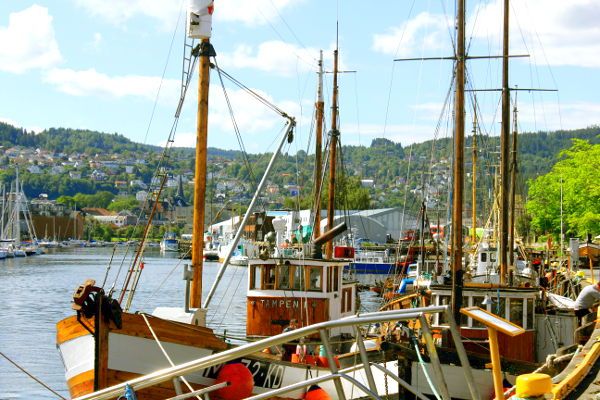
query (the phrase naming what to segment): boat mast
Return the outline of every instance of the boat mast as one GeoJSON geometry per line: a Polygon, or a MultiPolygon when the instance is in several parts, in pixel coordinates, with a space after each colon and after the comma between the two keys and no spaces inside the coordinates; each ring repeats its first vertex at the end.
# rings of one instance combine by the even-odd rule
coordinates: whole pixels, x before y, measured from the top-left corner
{"type": "MultiPolygon", "coordinates": [[[[329,171],[329,184],[328,188],[329,192],[328,202],[327,225],[327,230],[330,231],[334,228],[334,211],[335,189],[336,165],[336,157],[339,134],[337,121],[338,113],[338,87],[337,83],[338,67],[338,49],[334,50],[333,92],[331,119],[331,129],[330,133],[331,137],[330,144],[329,171]]],[[[327,242],[326,249],[326,258],[331,259],[333,255],[333,241],[331,240],[327,242]]]]}
{"type": "Polygon", "coordinates": [[[208,38],[203,38],[200,45],[200,52],[198,98],[196,154],[193,204],[194,208],[191,250],[191,265],[193,273],[189,303],[190,308],[200,308],[202,297],[202,288],[204,225],[205,211],[204,213],[206,183],[207,149],[208,117],[208,106],[210,71],[210,55],[215,53],[208,38]]]}
{"type": "Polygon", "coordinates": [[[509,78],[508,74],[509,60],[508,54],[509,50],[509,0],[504,0],[503,37],[502,88],[502,110],[501,133],[500,141],[501,145],[501,198],[500,211],[501,215],[500,220],[500,244],[499,248],[500,256],[500,284],[505,284],[508,267],[507,255],[509,250],[512,252],[508,247],[508,240],[509,184],[510,130],[510,94],[508,84],[509,78]]]}
{"type": "Polygon", "coordinates": [[[315,155],[315,178],[314,215],[314,221],[313,238],[316,238],[320,236],[321,213],[321,200],[322,174],[322,137],[323,131],[324,109],[323,84],[323,53],[321,49],[318,65],[319,69],[318,74],[317,99],[315,105],[316,121],[315,140],[316,144],[315,155]]]}
{"type": "Polygon", "coordinates": [[[516,199],[516,177],[518,172],[517,163],[517,108],[515,104],[513,111],[513,122],[512,145],[511,172],[510,200],[511,208],[510,218],[509,255],[509,265],[515,265],[514,255],[515,231],[515,221],[516,199]]]}
{"type": "Polygon", "coordinates": [[[477,117],[475,108],[474,106],[474,111],[472,143],[472,187],[471,191],[472,199],[472,213],[471,217],[472,221],[472,243],[475,244],[477,239],[476,229],[477,227],[476,213],[477,209],[476,204],[476,200],[477,162],[477,117]]]}
{"type": "Polygon", "coordinates": [[[20,222],[21,214],[21,199],[20,195],[19,176],[19,172],[17,168],[16,172],[15,195],[15,205],[16,209],[15,218],[16,223],[15,228],[15,245],[20,247],[21,243],[21,226],[20,222]]]}
{"type": "Polygon", "coordinates": [[[455,112],[454,147],[454,166],[453,181],[454,189],[452,209],[452,292],[451,303],[453,315],[456,321],[460,321],[460,309],[462,305],[463,278],[462,259],[463,254],[462,219],[464,177],[464,100],[465,78],[465,0],[457,0],[457,34],[456,75],[455,112]]]}

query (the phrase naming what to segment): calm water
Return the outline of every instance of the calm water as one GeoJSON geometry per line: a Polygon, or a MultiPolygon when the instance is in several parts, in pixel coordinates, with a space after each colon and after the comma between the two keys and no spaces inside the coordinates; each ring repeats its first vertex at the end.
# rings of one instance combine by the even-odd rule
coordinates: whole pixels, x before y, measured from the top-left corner
{"type": "MultiPolygon", "coordinates": [[[[68,398],[62,363],[55,345],[55,324],[63,318],[74,314],[70,306],[72,295],[77,286],[89,278],[95,279],[98,285],[103,281],[112,252],[111,248],[78,248],[66,250],[57,250],[46,255],[24,258],[0,260],[0,350],[24,368],[63,396],[68,398]]],[[[158,252],[148,252],[145,258],[145,265],[132,309],[150,312],[157,306],[182,306],[184,297],[184,283],[182,276],[183,261],[169,255],[163,256],[158,252]]],[[[242,336],[245,330],[245,295],[247,268],[229,267],[209,309],[208,325],[220,334],[226,329],[229,334],[242,336]]],[[[58,398],[0,356],[0,399],[53,399],[58,398]]],[[[215,263],[205,263],[204,296],[214,280],[219,264],[215,263]]],[[[111,285],[122,261],[124,252],[121,248],[114,256],[107,287],[111,285]]],[[[363,305],[373,307],[373,299],[368,292],[363,295],[363,305]]],[[[129,263],[125,261],[121,277],[129,263]]]]}

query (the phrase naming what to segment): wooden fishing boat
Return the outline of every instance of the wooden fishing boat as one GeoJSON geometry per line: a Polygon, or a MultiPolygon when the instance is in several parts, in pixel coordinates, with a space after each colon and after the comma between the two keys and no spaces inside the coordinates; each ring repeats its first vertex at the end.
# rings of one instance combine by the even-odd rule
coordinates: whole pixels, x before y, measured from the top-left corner
{"type": "MultiPolygon", "coordinates": [[[[143,265],[138,251],[118,299],[91,280],[78,287],[73,297],[73,308],[77,313],[57,323],[57,345],[65,366],[67,383],[72,397],[86,396],[94,392],[171,366],[207,356],[226,349],[229,345],[206,327],[206,312],[217,284],[232,254],[226,256],[216,281],[203,304],[201,300],[204,219],[208,90],[210,58],[216,55],[209,41],[212,1],[196,1],[189,14],[191,35],[202,40],[190,57],[190,66],[195,55],[200,58],[199,75],[198,141],[196,151],[196,169],[194,191],[194,221],[190,247],[191,267],[186,273],[188,292],[185,308],[158,307],[151,315],[130,312],[131,302],[143,265]]],[[[344,280],[342,271],[347,261],[328,257],[324,260],[319,251],[312,257],[279,253],[249,261],[249,279],[247,297],[247,334],[254,338],[277,335],[295,317],[302,326],[356,314],[356,284],[344,280]]],[[[267,393],[282,386],[305,380],[308,375],[327,370],[317,348],[302,348],[302,354],[269,354],[259,351],[240,360],[251,376],[255,393],[267,393]]],[[[155,386],[142,389],[136,394],[138,399],[162,399],[212,385],[219,376],[222,364],[155,386]]],[[[235,237],[231,243],[231,250],[235,248],[269,172],[284,143],[291,139],[295,121],[286,115],[288,125],[235,237]]],[[[366,396],[364,392],[344,383],[347,398],[366,396]]],[[[319,247],[341,230],[336,228],[315,239],[319,247]]],[[[341,329],[330,332],[332,337],[345,338],[356,332],[341,329]]],[[[290,393],[289,398],[302,398],[307,388],[290,393]]],[[[335,393],[336,383],[323,383],[323,389],[335,393]]],[[[377,371],[379,386],[384,392],[383,374],[377,371]]],[[[356,378],[366,386],[367,376],[356,378]]],[[[144,247],[143,240],[139,246],[141,252],[144,247]]]]}

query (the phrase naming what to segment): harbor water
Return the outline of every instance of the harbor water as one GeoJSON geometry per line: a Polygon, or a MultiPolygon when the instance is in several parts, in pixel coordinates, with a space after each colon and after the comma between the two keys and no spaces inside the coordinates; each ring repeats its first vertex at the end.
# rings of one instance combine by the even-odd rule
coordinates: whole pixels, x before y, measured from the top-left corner
{"type": "MultiPolygon", "coordinates": [[[[94,279],[99,286],[105,279],[109,263],[110,268],[104,289],[111,288],[117,274],[119,279],[118,290],[131,261],[131,254],[125,255],[125,248],[118,248],[113,255],[113,248],[78,248],[49,250],[46,255],[0,260],[0,351],[62,396],[68,399],[63,367],[55,342],[56,333],[55,324],[60,320],[75,313],[71,308],[71,300],[75,289],[87,279],[94,279]]],[[[158,306],[183,306],[184,300],[183,265],[190,262],[178,259],[176,253],[162,255],[159,251],[145,253],[144,267],[131,310],[151,313],[158,306]]],[[[216,333],[236,337],[243,336],[245,331],[247,268],[231,266],[227,269],[209,308],[207,323],[216,333]]],[[[7,361],[4,357],[0,357],[0,399],[55,399],[59,398],[7,361]]],[[[205,297],[213,282],[220,264],[207,261],[204,265],[204,280],[203,291],[205,297]]],[[[363,304],[372,309],[374,305],[370,293],[363,293],[363,304]]]]}

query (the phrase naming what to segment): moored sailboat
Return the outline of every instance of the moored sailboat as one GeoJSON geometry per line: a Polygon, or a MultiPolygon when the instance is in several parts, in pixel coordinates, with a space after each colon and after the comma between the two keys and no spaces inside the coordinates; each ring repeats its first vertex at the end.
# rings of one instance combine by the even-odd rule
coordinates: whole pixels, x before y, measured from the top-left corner
{"type": "MultiPolygon", "coordinates": [[[[523,328],[525,332],[518,336],[499,334],[498,341],[503,371],[512,384],[516,374],[530,372],[545,364],[547,357],[560,351],[571,352],[580,337],[577,332],[578,324],[573,310],[554,305],[548,298],[547,289],[540,284],[535,273],[525,268],[513,254],[513,246],[509,244],[509,192],[511,180],[509,176],[510,101],[508,79],[508,1],[504,1],[504,22],[501,151],[499,211],[499,247],[481,244],[476,250],[472,271],[468,272],[465,263],[462,226],[464,172],[465,61],[468,57],[465,46],[465,0],[458,0],[457,5],[457,32],[455,62],[454,135],[453,146],[454,150],[452,204],[451,266],[448,280],[442,276],[426,288],[420,288],[414,293],[389,303],[382,309],[405,309],[426,304],[451,306],[456,320],[460,325],[461,339],[470,355],[471,364],[475,366],[474,373],[479,375],[478,382],[481,398],[487,398],[493,378],[491,371],[485,369],[493,343],[488,330],[481,322],[459,312],[464,307],[479,307],[523,328]],[[560,325],[560,330],[552,329],[560,325]]],[[[439,316],[434,316],[431,322],[445,356],[443,373],[451,378],[459,373],[454,352],[456,342],[445,333],[450,324],[439,316]]],[[[472,398],[473,394],[466,391],[463,381],[449,378],[449,395],[453,398],[472,398]]],[[[435,394],[431,390],[417,383],[425,380],[418,372],[420,360],[413,357],[413,382],[427,394],[435,394]]],[[[545,367],[544,371],[554,375],[564,366],[557,363],[553,369],[545,367]]],[[[514,229],[510,239],[514,243],[514,229]]]]}
{"type": "MultiPolygon", "coordinates": [[[[78,397],[181,363],[207,356],[226,349],[229,345],[206,326],[206,311],[214,290],[210,292],[202,307],[202,274],[207,130],[210,59],[216,55],[209,39],[211,32],[210,23],[213,7],[213,1],[194,1],[190,13],[190,29],[192,36],[202,40],[192,55],[199,57],[199,87],[196,160],[195,169],[193,233],[191,247],[191,268],[186,270],[188,294],[185,308],[159,307],[152,315],[130,312],[131,303],[143,264],[140,253],[145,246],[142,240],[119,297],[90,280],[78,287],[73,297],[73,308],[77,313],[57,323],[57,345],[65,366],[67,382],[71,396],[78,397]]],[[[253,337],[270,336],[281,332],[285,324],[295,317],[307,324],[352,315],[356,312],[356,291],[353,284],[342,281],[343,261],[332,260],[330,255],[328,261],[316,256],[314,260],[273,258],[250,262],[247,331],[253,337]]],[[[241,359],[253,377],[254,393],[267,393],[284,385],[296,383],[322,368],[313,363],[305,362],[293,363],[262,352],[257,352],[241,359]]],[[[162,399],[212,385],[219,374],[219,366],[208,369],[137,391],[137,399],[162,399]]],[[[290,139],[295,123],[289,116],[287,130],[272,158],[268,171],[284,143],[290,139]]],[[[352,385],[343,385],[349,396],[364,396],[364,390],[354,389],[352,385]]],[[[323,388],[333,393],[339,382],[323,383],[323,388]]],[[[300,389],[288,394],[292,398],[302,398],[306,389],[300,389]]],[[[338,228],[317,239],[319,246],[323,243],[338,228]]],[[[348,330],[334,329],[331,333],[340,337],[348,330]]],[[[376,372],[380,378],[378,386],[383,387],[383,374],[376,372]]],[[[357,377],[365,386],[368,377],[357,377]]],[[[253,200],[246,215],[252,212],[253,200]]]]}

